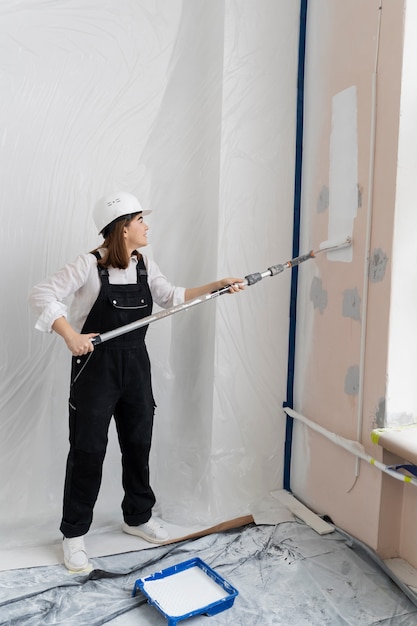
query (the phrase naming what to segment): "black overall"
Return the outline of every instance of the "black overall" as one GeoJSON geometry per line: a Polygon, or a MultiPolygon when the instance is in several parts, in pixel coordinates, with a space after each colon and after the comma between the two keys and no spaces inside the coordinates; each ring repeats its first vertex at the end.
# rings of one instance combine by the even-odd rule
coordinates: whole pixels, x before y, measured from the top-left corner
{"type": "MultiPolygon", "coordinates": [[[[122,481],[124,492],[122,507],[124,521],[130,525],[137,525],[147,522],[156,499],[149,483],[149,460],[155,403],[152,392],[150,366],[145,340],[146,326],[98,345],[90,354],[72,358],[71,384],[69,404],[70,449],[67,462],[64,493],[63,516],[60,529],[64,536],[70,538],[86,534],[92,522],[93,510],[99,491],[111,417],[114,415],[122,457],[122,481]]],[[[101,283],[101,290],[83,326],[82,333],[98,332],[103,333],[151,314],[152,300],[143,259],[138,257],[136,284],[117,285],[109,284],[108,270],[97,265],[101,283]]]]}

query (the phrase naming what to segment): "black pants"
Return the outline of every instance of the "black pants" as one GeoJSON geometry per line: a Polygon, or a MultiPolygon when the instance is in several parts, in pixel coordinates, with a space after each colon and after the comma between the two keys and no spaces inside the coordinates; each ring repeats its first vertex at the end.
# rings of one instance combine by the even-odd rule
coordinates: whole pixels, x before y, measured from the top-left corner
{"type": "Polygon", "coordinates": [[[64,492],[63,515],[60,529],[64,536],[69,538],[83,535],[88,532],[93,518],[93,510],[99,491],[102,475],[102,468],[107,445],[110,420],[114,415],[122,457],[122,481],[125,495],[122,504],[123,518],[130,526],[147,522],[156,499],[149,483],[149,455],[151,443],[154,411],[155,406],[152,392],[149,360],[145,345],[134,349],[113,349],[99,346],[89,355],[73,358],[69,406],[70,448],[67,463],[64,492]]]}

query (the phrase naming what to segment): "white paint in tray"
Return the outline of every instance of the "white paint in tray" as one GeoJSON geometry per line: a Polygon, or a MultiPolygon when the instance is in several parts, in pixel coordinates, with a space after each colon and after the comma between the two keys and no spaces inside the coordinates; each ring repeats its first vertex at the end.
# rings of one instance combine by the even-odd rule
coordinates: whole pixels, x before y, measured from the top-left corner
{"type": "Polygon", "coordinates": [[[157,603],[164,613],[172,617],[181,616],[226,598],[230,595],[199,567],[195,566],[160,579],[145,581],[143,587],[147,594],[157,603]]]}

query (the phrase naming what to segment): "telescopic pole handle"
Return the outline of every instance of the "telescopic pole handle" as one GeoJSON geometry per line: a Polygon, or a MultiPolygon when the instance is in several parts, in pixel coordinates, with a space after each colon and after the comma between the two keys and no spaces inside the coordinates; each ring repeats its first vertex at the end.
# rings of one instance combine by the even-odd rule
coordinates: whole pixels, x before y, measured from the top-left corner
{"type": "MultiPolygon", "coordinates": [[[[160,311],[116,329],[108,331],[91,339],[92,344],[95,346],[118,336],[145,326],[156,321],[182,311],[187,310],[192,307],[222,295],[229,292],[231,285],[227,285],[217,290],[200,297],[197,297],[188,301],[160,311]]],[[[241,283],[236,284],[247,284],[245,280],[241,283]]]]}
{"type": "MultiPolygon", "coordinates": [[[[158,312],[142,319],[119,328],[106,332],[91,339],[92,344],[96,346],[115,337],[137,329],[163,318],[185,310],[229,292],[231,285],[227,285],[206,295],[186,302],[158,312]]],[[[241,283],[235,283],[238,285],[250,286],[257,283],[267,277],[274,276],[307,260],[314,257],[316,253],[313,250],[308,253],[292,259],[283,264],[278,264],[270,267],[264,272],[258,272],[247,275],[241,283]]]]}

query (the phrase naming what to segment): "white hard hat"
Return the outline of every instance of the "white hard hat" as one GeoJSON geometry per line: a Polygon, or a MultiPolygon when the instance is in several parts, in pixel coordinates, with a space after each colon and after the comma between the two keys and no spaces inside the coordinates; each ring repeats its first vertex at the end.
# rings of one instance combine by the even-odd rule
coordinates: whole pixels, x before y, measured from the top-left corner
{"type": "Polygon", "coordinates": [[[143,210],[137,198],[129,192],[116,192],[105,196],[99,199],[96,203],[93,212],[93,219],[100,235],[111,222],[128,215],[140,212],[144,215],[151,213],[151,210],[143,210]]]}

